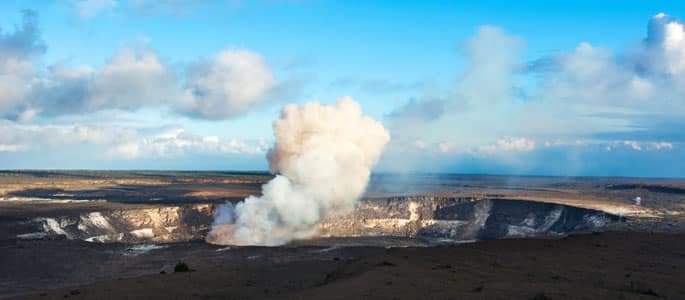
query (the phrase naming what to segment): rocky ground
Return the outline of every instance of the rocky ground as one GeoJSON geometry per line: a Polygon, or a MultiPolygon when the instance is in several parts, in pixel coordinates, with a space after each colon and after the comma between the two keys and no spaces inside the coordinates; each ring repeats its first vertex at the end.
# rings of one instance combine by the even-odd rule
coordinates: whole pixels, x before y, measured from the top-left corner
{"type": "Polygon", "coordinates": [[[374,175],[364,198],[356,211],[324,220],[320,228],[321,237],[272,248],[250,247],[226,247],[204,243],[214,206],[228,201],[235,202],[259,191],[260,185],[272,178],[265,173],[116,171],[0,171],[0,297],[111,299],[132,298],[336,298],[513,299],[682,298],[685,224],[685,181],[666,179],[524,177],[476,175],[374,175]],[[177,261],[185,261],[194,272],[173,273],[177,261]]]}
{"type": "Polygon", "coordinates": [[[314,299],[685,299],[685,240],[683,235],[615,232],[605,232],[552,239],[508,239],[449,246],[388,248],[382,247],[329,247],[298,245],[271,248],[253,247],[224,248],[201,243],[179,244],[138,254],[111,244],[90,244],[74,241],[59,243],[35,242],[3,245],[2,288],[12,285],[15,293],[28,293],[12,299],[263,299],[267,298],[314,299]],[[174,273],[173,268],[180,259],[190,267],[190,272],[174,273]],[[59,283],[66,286],[55,288],[59,283]]]}

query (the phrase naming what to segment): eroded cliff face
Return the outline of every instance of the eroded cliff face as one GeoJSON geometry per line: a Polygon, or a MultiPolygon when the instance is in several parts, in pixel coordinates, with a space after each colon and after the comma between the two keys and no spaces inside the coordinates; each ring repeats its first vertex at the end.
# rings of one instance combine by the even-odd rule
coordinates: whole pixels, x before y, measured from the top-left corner
{"type": "Polygon", "coordinates": [[[387,235],[407,237],[416,237],[458,241],[497,239],[498,238],[565,234],[578,231],[585,231],[603,227],[611,223],[619,221],[619,217],[598,211],[556,204],[518,200],[462,198],[417,196],[366,200],[353,213],[326,218],[320,227],[321,236],[380,236],[387,235]]]}
{"type": "Polygon", "coordinates": [[[111,210],[84,213],[76,216],[65,216],[50,218],[36,218],[30,221],[37,230],[33,232],[18,235],[19,238],[30,238],[54,235],[60,235],[70,239],[79,239],[94,242],[126,242],[130,243],[143,242],[171,242],[203,239],[211,224],[212,218],[213,204],[199,204],[197,205],[169,206],[137,209],[111,210]]]}
{"type": "MultiPolygon", "coordinates": [[[[319,225],[319,234],[324,237],[353,237],[386,236],[420,238],[436,241],[466,241],[516,237],[566,234],[571,232],[593,230],[621,220],[619,217],[599,211],[549,203],[518,200],[462,198],[455,197],[412,196],[371,199],[363,199],[354,211],[328,217],[319,225]]],[[[17,238],[36,238],[62,236],[71,239],[79,239],[94,242],[156,243],[196,240],[203,240],[212,224],[214,205],[209,204],[167,206],[133,209],[109,210],[83,213],[79,215],[31,219],[25,227],[33,229],[18,234],[17,238]]]]}

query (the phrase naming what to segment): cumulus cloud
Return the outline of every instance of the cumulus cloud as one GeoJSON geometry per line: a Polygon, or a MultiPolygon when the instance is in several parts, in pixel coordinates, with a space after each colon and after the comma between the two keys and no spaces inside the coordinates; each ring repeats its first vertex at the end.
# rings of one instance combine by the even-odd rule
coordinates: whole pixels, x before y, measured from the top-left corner
{"type": "Polygon", "coordinates": [[[241,49],[228,49],[219,53],[211,59],[194,64],[188,70],[185,94],[179,107],[181,111],[189,115],[203,118],[214,119],[230,118],[242,113],[267,97],[277,86],[277,82],[272,71],[263,57],[256,53],[241,49]]]}
{"type": "Polygon", "coordinates": [[[120,49],[105,65],[98,69],[94,69],[87,66],[77,67],[71,67],[61,64],[52,65],[48,71],[48,75],[39,79],[33,89],[30,100],[32,106],[42,111],[44,115],[50,115],[71,114],[96,111],[107,109],[136,110],[143,107],[162,104],[166,101],[173,100],[177,95],[174,89],[178,84],[173,72],[161,62],[156,52],[146,47],[140,46],[133,46],[120,49]]]}
{"type": "Polygon", "coordinates": [[[468,109],[478,109],[485,106],[500,103],[511,99],[515,92],[513,80],[513,73],[520,67],[519,56],[525,45],[521,38],[507,34],[500,28],[488,25],[479,28],[474,36],[465,42],[462,47],[463,53],[467,58],[467,68],[457,81],[456,88],[452,91],[425,96],[418,99],[413,98],[393,111],[387,116],[392,123],[409,123],[413,124],[439,120],[446,113],[464,111],[468,109]]]}
{"type": "Polygon", "coordinates": [[[500,28],[487,25],[479,28],[475,36],[467,41],[464,46],[464,52],[469,59],[467,69],[457,85],[457,100],[468,105],[480,106],[484,103],[495,103],[510,100],[515,91],[512,73],[520,66],[519,58],[525,46],[523,39],[506,33],[500,28]]]}
{"type": "Polygon", "coordinates": [[[22,102],[30,91],[33,80],[34,58],[43,54],[47,48],[44,43],[40,38],[40,32],[37,26],[37,18],[35,12],[27,10],[23,12],[23,21],[21,25],[17,26],[14,32],[8,32],[0,28],[0,114],[18,114],[18,109],[22,106],[22,102]]]}
{"type": "Polygon", "coordinates": [[[177,84],[173,74],[166,66],[161,63],[157,54],[151,49],[144,47],[137,48],[123,48],[102,68],[94,79],[93,86],[92,106],[113,106],[119,108],[130,109],[140,107],[142,103],[150,102],[156,103],[172,96],[168,91],[169,87],[177,84]]]}
{"type": "Polygon", "coordinates": [[[652,94],[654,88],[651,82],[632,71],[632,67],[621,62],[608,50],[595,47],[587,43],[582,43],[571,53],[557,55],[550,62],[553,71],[544,73],[543,87],[539,94],[540,101],[547,101],[564,102],[572,104],[591,105],[595,108],[610,105],[628,106],[635,105],[637,101],[648,99],[652,94]]]}
{"type": "Polygon", "coordinates": [[[13,120],[27,121],[37,117],[49,117],[72,114],[91,113],[106,110],[117,110],[134,111],[148,107],[168,109],[190,117],[216,120],[233,118],[247,111],[260,103],[291,93],[296,93],[299,87],[296,81],[279,82],[263,56],[250,50],[229,48],[208,59],[203,59],[196,63],[175,68],[161,59],[159,54],[147,45],[130,45],[122,47],[102,66],[73,66],[63,63],[48,65],[45,69],[37,67],[45,64],[41,60],[46,47],[41,40],[34,12],[24,12],[24,23],[13,32],[7,33],[0,32],[0,116],[13,120]]]}
{"type": "Polygon", "coordinates": [[[595,113],[602,110],[610,112],[610,107],[623,109],[623,113],[635,111],[645,112],[676,113],[683,111],[671,109],[684,107],[681,100],[685,93],[683,86],[685,82],[685,30],[682,23],[662,13],[652,17],[648,25],[648,34],[636,47],[628,48],[624,52],[616,54],[609,50],[597,47],[583,42],[571,53],[557,55],[548,60],[550,71],[543,74],[543,87],[538,97],[546,101],[578,102],[590,106],[595,113]]]}
{"type": "Polygon", "coordinates": [[[659,13],[652,18],[648,26],[648,34],[642,44],[642,48],[638,54],[639,64],[643,71],[662,73],[677,75],[685,72],[685,29],[682,23],[674,19],[663,13],[659,13]]]}
{"type": "Polygon", "coordinates": [[[461,47],[463,53],[467,59],[466,69],[458,79],[455,86],[447,92],[441,92],[431,91],[431,94],[423,96],[418,99],[412,99],[392,112],[387,116],[392,124],[391,128],[403,123],[399,136],[409,134],[414,135],[419,133],[403,130],[407,127],[419,126],[424,127],[426,122],[454,122],[462,118],[458,115],[470,110],[475,115],[487,116],[493,114],[498,106],[507,106],[516,93],[514,73],[522,66],[518,59],[526,44],[521,38],[507,34],[501,28],[486,25],[480,27],[472,38],[468,39],[461,47]]]}
{"type": "Polygon", "coordinates": [[[661,13],[649,20],[647,36],[618,52],[585,42],[567,52],[560,52],[526,62],[519,57],[525,45],[522,39],[511,35],[496,27],[483,25],[462,47],[467,63],[464,73],[458,77],[457,83],[444,91],[436,93],[440,97],[424,96],[413,98],[386,116],[394,137],[389,150],[398,161],[423,161],[432,153],[470,157],[522,154],[528,157],[532,154],[564,147],[578,151],[589,145],[595,151],[603,149],[621,149],[640,153],[671,150],[676,143],[684,142],[683,135],[672,129],[685,126],[685,122],[660,120],[681,120],[685,115],[685,28],[681,22],[661,13]],[[533,141],[546,141],[542,149],[533,141]],[[416,140],[421,140],[421,148],[416,147],[416,140]],[[660,138],[667,141],[652,141],[660,138]]]}
{"type": "Polygon", "coordinates": [[[46,47],[40,37],[40,33],[36,24],[36,15],[32,12],[24,12],[24,23],[12,33],[0,34],[0,114],[7,118],[28,121],[38,114],[52,115],[80,113],[112,108],[125,109],[136,109],[155,101],[159,102],[168,92],[170,87],[176,85],[171,71],[160,62],[156,53],[147,47],[128,47],[120,49],[114,57],[102,67],[95,69],[89,66],[73,67],[58,63],[50,66],[45,70],[40,70],[36,66],[41,64],[41,59],[46,47]]]}
{"type": "Polygon", "coordinates": [[[270,93],[276,94],[281,88],[262,55],[245,50],[227,50],[221,52],[214,58],[189,66],[185,73],[185,86],[181,86],[174,71],[162,62],[155,51],[145,46],[134,46],[120,49],[102,68],[96,69],[85,67],[74,68],[58,64],[51,66],[47,77],[41,79],[38,85],[33,89],[34,105],[42,110],[45,115],[53,115],[100,111],[104,109],[136,110],[144,107],[167,106],[178,112],[195,118],[212,119],[225,119],[238,116],[269,97],[270,93]]]}
{"type": "Polygon", "coordinates": [[[411,99],[395,109],[386,116],[393,138],[389,146],[387,158],[407,166],[401,168],[409,170],[423,166],[428,149],[436,149],[427,145],[440,147],[440,153],[451,154],[471,154],[479,152],[478,148],[495,150],[489,143],[506,133],[497,131],[500,126],[497,116],[502,111],[509,112],[512,99],[516,96],[515,81],[515,74],[522,66],[518,58],[525,46],[523,39],[508,34],[498,27],[487,25],[479,27],[474,36],[463,43],[460,48],[467,61],[465,70],[456,80],[454,86],[444,92],[436,89],[429,90],[423,95],[411,99]],[[415,141],[420,140],[424,147],[417,149],[415,141]]]}
{"type": "Polygon", "coordinates": [[[15,117],[22,105],[22,101],[30,91],[31,87],[33,71],[33,64],[28,60],[23,60],[10,58],[0,59],[0,113],[10,117],[15,117]]]}

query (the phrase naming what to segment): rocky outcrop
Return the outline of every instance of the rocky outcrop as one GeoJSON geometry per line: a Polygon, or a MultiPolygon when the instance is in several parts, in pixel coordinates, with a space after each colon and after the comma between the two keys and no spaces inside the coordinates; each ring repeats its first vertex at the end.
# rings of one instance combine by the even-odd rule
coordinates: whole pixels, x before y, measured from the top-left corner
{"type": "MultiPolygon", "coordinates": [[[[318,229],[320,236],[333,237],[387,236],[418,238],[437,241],[462,241],[495,239],[499,238],[565,234],[578,231],[593,230],[621,220],[618,216],[595,210],[550,203],[519,200],[493,199],[480,199],[461,197],[408,196],[370,199],[364,199],[354,211],[339,215],[330,216],[321,222],[318,229]]],[[[171,242],[195,240],[203,240],[211,225],[214,204],[196,204],[194,205],[162,206],[88,212],[79,215],[31,219],[24,228],[33,228],[17,235],[18,238],[36,238],[61,236],[71,239],[80,239],[93,242],[124,242],[128,243],[151,242],[171,242]]]]}
{"type": "Polygon", "coordinates": [[[353,213],[328,217],[320,226],[321,235],[330,237],[341,236],[385,236],[420,237],[433,239],[458,241],[495,239],[499,238],[565,234],[572,232],[592,230],[620,220],[619,217],[599,211],[556,204],[520,200],[437,197],[419,196],[369,200],[362,203],[353,213]]]}
{"type": "Polygon", "coordinates": [[[212,219],[213,204],[199,204],[183,206],[169,206],[133,209],[114,210],[95,212],[89,212],[74,216],[64,216],[52,218],[36,218],[31,221],[37,231],[18,235],[19,238],[31,238],[54,235],[61,235],[69,239],[80,239],[95,242],[169,242],[193,240],[201,240],[209,229],[212,219]]]}

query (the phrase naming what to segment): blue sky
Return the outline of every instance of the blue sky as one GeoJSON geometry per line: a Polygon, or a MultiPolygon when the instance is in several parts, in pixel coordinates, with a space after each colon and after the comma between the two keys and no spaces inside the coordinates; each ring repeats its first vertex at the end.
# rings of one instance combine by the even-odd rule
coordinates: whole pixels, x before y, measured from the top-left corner
{"type": "Polygon", "coordinates": [[[265,152],[272,142],[271,124],[284,104],[317,101],[330,104],[346,94],[359,102],[365,113],[384,123],[393,137],[376,171],[396,171],[685,177],[685,136],[683,132],[685,106],[685,40],[679,19],[685,14],[683,1],[473,1],[380,1],[270,0],[250,1],[48,0],[45,1],[0,1],[0,168],[235,169],[266,169],[265,152]]]}

